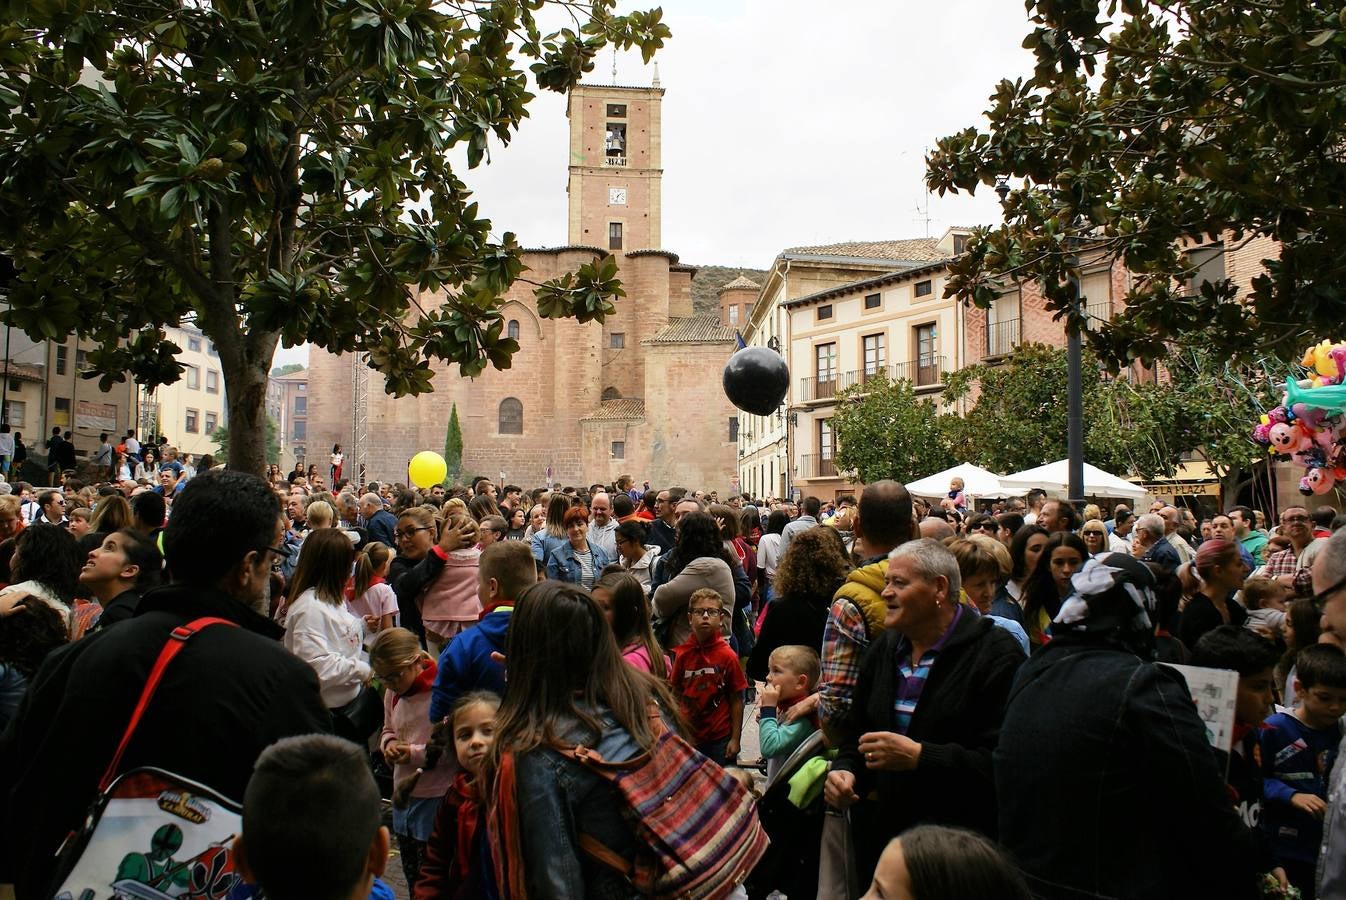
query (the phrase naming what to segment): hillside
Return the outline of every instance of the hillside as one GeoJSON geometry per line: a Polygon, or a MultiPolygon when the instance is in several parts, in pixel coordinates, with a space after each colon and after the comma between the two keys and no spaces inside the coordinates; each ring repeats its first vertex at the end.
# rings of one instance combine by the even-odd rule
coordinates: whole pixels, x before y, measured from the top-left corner
{"type": "Polygon", "coordinates": [[[691,289],[695,313],[713,313],[718,311],[718,292],[721,287],[738,277],[743,276],[759,284],[763,283],[767,273],[762,270],[709,265],[698,267],[698,271],[692,282],[691,289]]]}

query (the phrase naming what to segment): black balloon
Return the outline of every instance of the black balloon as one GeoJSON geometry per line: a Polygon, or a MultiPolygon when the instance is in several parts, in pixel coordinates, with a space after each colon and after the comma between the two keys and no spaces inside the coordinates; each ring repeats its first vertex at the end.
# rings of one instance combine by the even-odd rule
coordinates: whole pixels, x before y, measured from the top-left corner
{"type": "Polygon", "coordinates": [[[785,398],[789,384],[789,372],[786,363],[778,353],[763,347],[748,347],[735,352],[726,364],[723,374],[723,385],[726,396],[739,409],[757,415],[767,415],[776,410],[785,398]]]}

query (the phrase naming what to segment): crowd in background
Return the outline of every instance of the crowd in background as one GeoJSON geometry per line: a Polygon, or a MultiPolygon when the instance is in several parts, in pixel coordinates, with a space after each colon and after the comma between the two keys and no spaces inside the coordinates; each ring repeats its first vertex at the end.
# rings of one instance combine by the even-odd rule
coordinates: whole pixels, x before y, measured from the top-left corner
{"type": "Polygon", "coordinates": [[[486,479],[426,489],[344,479],[339,446],[324,471],[305,465],[259,477],[195,466],[137,445],[136,464],[155,466],[144,484],[114,476],[86,485],[64,472],[60,490],[0,482],[0,787],[5,794],[0,882],[41,897],[59,838],[77,824],[151,654],[172,624],[203,609],[241,625],[232,636],[203,635],[130,758],[193,776],[245,805],[239,869],[268,887],[268,896],[364,896],[378,892],[390,842],[414,896],[637,896],[633,873],[659,824],[632,814],[621,793],[564,748],[581,745],[631,766],[669,751],[666,735],[677,735],[710,780],[721,777],[724,815],[761,823],[771,844],[726,876],[725,896],[970,896],[1339,896],[1346,873],[1331,787],[1346,698],[1345,620],[1345,520],[1330,508],[1284,508],[1273,527],[1242,505],[1201,519],[1178,507],[1075,506],[1039,492],[975,509],[958,483],[930,502],[886,481],[834,500],[768,501],[617,479],[613,484],[527,489],[486,479]],[[305,829],[356,828],[360,866],[304,865],[350,883],[319,893],[247,852],[254,832],[272,833],[305,817],[305,829]],[[1160,662],[1232,670],[1240,675],[1232,747],[1212,747],[1184,676],[1160,662]],[[348,797],[291,795],[282,807],[256,787],[304,765],[346,773],[348,797]],[[52,748],[75,742],[88,766],[53,758],[52,748]],[[388,803],[390,837],[360,804],[388,803]],[[760,746],[745,754],[745,722],[756,719],[760,746]],[[37,784],[62,785],[39,800],[37,784]]]}

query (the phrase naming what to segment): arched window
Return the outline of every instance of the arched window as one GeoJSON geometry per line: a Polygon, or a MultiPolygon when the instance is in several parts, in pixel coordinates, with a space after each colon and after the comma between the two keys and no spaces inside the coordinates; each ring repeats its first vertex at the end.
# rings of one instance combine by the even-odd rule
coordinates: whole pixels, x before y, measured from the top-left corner
{"type": "Polygon", "coordinates": [[[507,322],[507,337],[511,339],[518,340],[520,335],[520,326],[518,320],[512,319],[507,322]]]}
{"type": "Polygon", "coordinates": [[[602,392],[601,399],[604,401],[621,399],[620,391],[614,387],[608,387],[602,392]]]}
{"type": "Polygon", "coordinates": [[[500,434],[523,434],[523,409],[522,404],[518,399],[510,397],[502,400],[499,406],[498,423],[498,430],[500,434]]]}

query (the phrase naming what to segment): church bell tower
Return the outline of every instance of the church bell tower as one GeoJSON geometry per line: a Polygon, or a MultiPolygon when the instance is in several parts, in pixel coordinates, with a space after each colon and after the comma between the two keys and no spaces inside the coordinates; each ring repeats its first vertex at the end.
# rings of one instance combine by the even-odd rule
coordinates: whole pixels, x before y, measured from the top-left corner
{"type": "Polygon", "coordinates": [[[571,245],[595,246],[613,252],[661,248],[661,104],[663,92],[657,81],[650,87],[579,84],[569,94],[567,114],[570,122],[569,206],[568,241],[571,245]]]}

